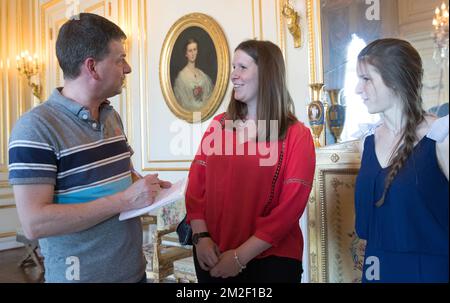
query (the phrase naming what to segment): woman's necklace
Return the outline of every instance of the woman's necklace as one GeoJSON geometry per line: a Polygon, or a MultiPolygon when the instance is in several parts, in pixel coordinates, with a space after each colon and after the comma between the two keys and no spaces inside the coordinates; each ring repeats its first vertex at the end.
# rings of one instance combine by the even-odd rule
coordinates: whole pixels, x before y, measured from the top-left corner
{"type": "Polygon", "coordinates": [[[189,69],[193,75],[196,80],[197,78],[197,74],[195,66],[194,68],[189,68],[189,69]]]}

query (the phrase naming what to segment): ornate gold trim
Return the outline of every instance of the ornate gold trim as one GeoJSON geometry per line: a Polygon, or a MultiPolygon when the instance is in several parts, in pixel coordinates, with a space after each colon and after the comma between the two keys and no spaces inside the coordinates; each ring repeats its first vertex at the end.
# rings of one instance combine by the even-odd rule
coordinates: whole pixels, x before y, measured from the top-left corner
{"type": "MultiPolygon", "coordinates": [[[[252,21],[253,39],[259,40],[263,40],[264,39],[263,30],[263,23],[262,4],[262,0],[258,0],[258,6],[256,9],[255,0],[252,0],[252,21]],[[259,33],[257,36],[256,29],[257,25],[256,24],[255,16],[256,14],[260,17],[258,19],[259,25],[259,33]]],[[[276,6],[279,5],[277,4],[278,0],[274,1],[276,6]]]]}
{"type": "MultiPolygon", "coordinates": [[[[12,193],[8,193],[6,194],[0,194],[0,200],[7,199],[14,199],[14,194],[12,193]]],[[[1,203],[0,206],[1,208],[1,203]]]]}
{"type": "MultiPolygon", "coordinates": [[[[42,100],[47,100],[49,92],[47,87],[47,83],[46,70],[45,62],[48,62],[50,55],[47,45],[46,41],[51,39],[46,39],[48,34],[50,33],[46,30],[45,21],[46,14],[48,9],[62,2],[64,0],[52,0],[48,2],[40,5],[40,21],[41,45],[40,50],[41,48],[40,56],[42,59],[42,71],[40,80],[43,88],[42,91],[42,100]]],[[[56,36],[56,33],[53,33],[53,36],[56,36]]]]}
{"type": "Polygon", "coordinates": [[[260,34],[260,40],[264,40],[263,31],[263,22],[262,5],[262,0],[259,0],[259,13],[260,19],[259,17],[260,34]]]}
{"type": "Polygon", "coordinates": [[[308,42],[309,62],[310,68],[309,83],[323,83],[322,53],[321,22],[321,12],[320,14],[321,0],[307,0],[307,8],[308,30],[308,42]],[[318,30],[316,32],[316,25],[318,30]]]}
{"type": "Polygon", "coordinates": [[[317,49],[316,53],[317,59],[318,79],[318,83],[324,83],[323,70],[323,61],[322,42],[321,21],[321,12],[320,10],[321,4],[320,0],[317,0],[317,4],[316,8],[318,8],[316,13],[317,19],[318,28],[317,33],[317,49]]]}
{"type": "Polygon", "coordinates": [[[277,2],[275,5],[275,9],[277,16],[278,14],[278,19],[277,24],[279,32],[279,42],[282,53],[284,58],[286,59],[286,51],[285,30],[285,24],[284,17],[282,13],[284,4],[285,4],[287,0],[277,0],[277,2]]]}
{"type": "Polygon", "coordinates": [[[64,1],[62,0],[52,0],[43,4],[41,4],[41,8],[41,12],[43,12],[42,10],[46,10],[51,7],[59,3],[60,2],[64,1]]]}
{"type": "Polygon", "coordinates": [[[0,180],[0,188],[10,188],[10,186],[8,180],[0,180]]]}
{"type": "Polygon", "coordinates": [[[285,22],[288,29],[288,30],[292,36],[293,40],[294,48],[300,48],[302,45],[302,39],[303,41],[302,34],[301,23],[301,18],[299,14],[295,9],[289,2],[285,2],[285,4],[282,8],[282,14],[285,18],[286,22],[285,22]]]}
{"type": "MultiPolygon", "coordinates": [[[[0,210],[5,209],[17,208],[16,207],[16,205],[14,204],[9,204],[5,205],[0,205],[0,210]]],[[[2,199],[1,196],[0,199],[2,199]]]]}
{"type": "Polygon", "coordinates": [[[6,102],[5,106],[6,126],[6,137],[10,137],[9,136],[11,133],[12,126],[11,123],[11,111],[12,107],[10,95],[9,90],[10,92],[9,83],[9,68],[6,73],[6,87],[5,96],[6,102]]]}
{"type": "Polygon", "coordinates": [[[315,192],[316,184],[311,193],[308,206],[308,237],[309,255],[309,276],[310,282],[319,282],[319,251],[320,245],[318,245],[318,241],[320,237],[317,233],[317,220],[320,224],[320,219],[316,218],[318,206],[316,202],[315,192]]]}
{"type": "MultiPolygon", "coordinates": [[[[2,146],[3,152],[5,152],[4,159],[5,157],[4,164],[1,168],[1,172],[6,172],[7,170],[6,161],[7,163],[6,156],[7,138],[9,137],[10,131],[12,127],[11,122],[11,117],[12,101],[10,97],[10,87],[9,78],[11,66],[11,63],[7,57],[4,63],[3,61],[5,70],[4,75],[6,76],[4,82],[5,82],[4,101],[5,101],[3,109],[4,111],[4,124],[2,124],[2,134],[4,142],[2,146]],[[8,66],[8,61],[9,63],[9,69],[8,66]]],[[[6,12],[6,25],[8,25],[10,16],[9,11],[10,10],[9,6],[11,5],[10,1],[5,1],[4,8],[6,12]]]]}
{"type": "Polygon", "coordinates": [[[107,13],[107,5],[106,7],[107,1],[104,0],[84,9],[83,11],[89,13],[90,13],[99,8],[103,6],[105,10],[105,18],[107,17],[111,17],[110,15],[108,16],[107,13]]]}
{"type": "Polygon", "coordinates": [[[217,22],[209,16],[201,13],[191,13],[179,19],[175,23],[170,29],[163,44],[160,61],[160,81],[163,95],[169,108],[175,116],[191,123],[200,121],[193,121],[193,117],[191,112],[183,108],[177,101],[172,88],[170,78],[170,63],[173,48],[177,39],[184,30],[190,27],[199,27],[208,33],[214,44],[217,54],[217,77],[215,86],[205,108],[201,110],[201,122],[209,119],[215,112],[220,105],[225,94],[228,85],[229,69],[229,59],[228,46],[225,35],[217,22]]]}
{"type": "MultiPolygon", "coordinates": [[[[132,103],[131,105],[132,95],[131,86],[127,82],[126,87],[126,100],[125,98],[126,106],[126,122],[127,128],[126,130],[129,142],[134,142],[133,124],[132,123],[133,119],[132,103]]],[[[132,59],[132,55],[130,51],[131,47],[130,47],[132,39],[131,34],[131,27],[132,29],[131,20],[131,12],[132,8],[131,5],[131,1],[127,0],[123,0],[124,12],[124,16],[125,20],[124,23],[127,30],[127,34],[131,35],[127,39],[127,55],[129,63],[132,59]]]]}
{"type": "MultiPolygon", "coordinates": [[[[17,99],[16,108],[16,113],[15,122],[20,118],[21,114],[24,110],[24,96],[23,91],[24,87],[22,78],[19,73],[16,88],[16,95],[17,99]]],[[[16,1],[15,11],[16,17],[16,26],[15,31],[18,37],[22,37],[23,31],[21,24],[23,24],[22,20],[22,16],[24,13],[22,6],[22,1],[16,1]]],[[[17,42],[20,44],[20,49],[24,49],[24,40],[19,38],[17,42]]]]}
{"type": "MultiPolygon", "coordinates": [[[[62,17],[64,18],[56,20],[52,24],[56,27],[53,28],[54,34],[53,38],[55,43],[53,44],[56,44],[57,35],[59,32],[59,31],[61,28],[68,20],[66,17],[62,17]]],[[[55,53],[50,56],[54,56],[55,62],[54,68],[55,68],[56,81],[55,86],[59,86],[59,80],[64,77],[61,77],[62,70],[59,65],[58,60],[56,56],[56,50],[55,53]]]]}
{"type": "Polygon", "coordinates": [[[352,175],[356,175],[358,172],[358,168],[351,167],[342,169],[332,168],[318,169],[316,173],[316,177],[314,186],[308,206],[308,223],[309,261],[310,265],[309,270],[310,282],[315,283],[325,283],[329,282],[328,259],[328,249],[327,245],[328,239],[327,227],[328,229],[327,214],[327,207],[325,199],[325,178],[326,174],[333,173],[352,175]]]}
{"type": "Polygon", "coordinates": [[[17,233],[15,232],[2,232],[4,233],[0,233],[0,238],[15,237],[17,233]]]}
{"type": "Polygon", "coordinates": [[[309,83],[317,83],[316,79],[315,56],[315,42],[314,23],[314,19],[313,0],[307,0],[307,8],[308,30],[308,44],[309,58],[310,72],[309,79],[309,83]]]}
{"type": "Polygon", "coordinates": [[[150,102],[147,96],[148,89],[147,84],[149,80],[148,72],[147,59],[148,49],[147,45],[148,41],[147,28],[147,1],[145,0],[138,3],[138,30],[137,45],[139,65],[139,90],[141,111],[140,112],[141,136],[141,171],[145,170],[144,166],[146,162],[150,162],[150,139],[145,140],[144,138],[145,130],[150,131],[150,124],[146,125],[143,121],[147,121],[149,104],[146,102],[150,102]],[[145,12],[143,21],[141,11],[145,12]],[[144,147],[146,147],[146,154],[144,151],[144,147]]]}
{"type": "Polygon", "coordinates": [[[321,272],[321,276],[322,282],[328,282],[328,260],[326,252],[327,252],[327,215],[326,217],[327,209],[325,203],[325,172],[324,170],[320,170],[318,178],[319,186],[319,192],[320,202],[319,206],[320,216],[320,239],[319,237],[320,248],[319,252],[320,258],[320,264],[322,268],[321,272]]]}
{"type": "Polygon", "coordinates": [[[251,0],[252,2],[252,26],[253,38],[255,39],[257,38],[256,34],[255,15],[255,0],[251,0]]]}
{"type": "MultiPolygon", "coordinates": [[[[6,138],[5,131],[3,125],[0,131],[0,171],[5,171],[6,163],[6,138]]],[[[4,65],[3,58],[0,64],[1,65],[0,72],[0,119],[3,124],[4,118],[4,101],[3,97],[4,89],[3,84],[4,70],[4,65]]]]}

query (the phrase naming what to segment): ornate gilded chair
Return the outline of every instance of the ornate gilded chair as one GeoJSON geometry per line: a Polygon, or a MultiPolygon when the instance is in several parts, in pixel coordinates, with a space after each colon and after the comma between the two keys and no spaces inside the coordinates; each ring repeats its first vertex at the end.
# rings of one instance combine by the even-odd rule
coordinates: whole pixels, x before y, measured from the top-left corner
{"type": "Polygon", "coordinates": [[[176,282],[178,283],[185,282],[194,283],[198,282],[197,279],[195,270],[194,261],[192,256],[175,261],[174,264],[174,277],[176,282]]]}
{"type": "Polygon", "coordinates": [[[43,259],[38,252],[39,248],[38,240],[29,240],[25,235],[22,229],[20,227],[16,233],[16,241],[24,244],[25,250],[25,254],[22,260],[17,264],[21,267],[25,267],[29,264],[32,264],[36,266],[39,272],[43,274],[44,272],[43,259]]]}
{"type": "Polygon", "coordinates": [[[181,221],[185,214],[184,201],[179,201],[159,209],[155,214],[142,217],[144,227],[150,239],[144,244],[143,249],[147,262],[147,269],[146,267],[147,278],[158,283],[163,281],[164,279],[173,274],[173,263],[177,260],[192,256],[192,248],[189,246],[180,246],[177,236],[175,232],[177,224],[181,221]]]}

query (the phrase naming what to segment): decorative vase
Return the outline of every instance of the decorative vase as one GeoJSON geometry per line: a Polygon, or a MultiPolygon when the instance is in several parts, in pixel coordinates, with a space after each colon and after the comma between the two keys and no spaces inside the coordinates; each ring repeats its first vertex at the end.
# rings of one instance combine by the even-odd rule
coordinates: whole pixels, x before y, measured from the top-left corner
{"type": "Polygon", "coordinates": [[[324,127],[324,106],[320,99],[321,91],[324,85],[325,84],[319,83],[310,84],[311,100],[307,108],[308,112],[309,123],[311,127],[314,137],[314,143],[315,147],[321,147],[320,141],[320,137],[324,127]]]}
{"type": "Polygon", "coordinates": [[[327,123],[337,143],[342,141],[340,137],[344,127],[345,119],[345,106],[343,106],[341,98],[343,90],[336,89],[326,90],[329,97],[331,105],[329,107],[327,113],[327,123]]]}

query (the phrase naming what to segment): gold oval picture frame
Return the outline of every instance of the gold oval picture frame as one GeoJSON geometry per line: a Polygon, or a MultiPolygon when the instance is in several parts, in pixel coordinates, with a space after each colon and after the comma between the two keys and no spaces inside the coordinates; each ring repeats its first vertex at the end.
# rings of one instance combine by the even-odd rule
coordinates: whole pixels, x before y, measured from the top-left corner
{"type": "Polygon", "coordinates": [[[163,44],[160,61],[160,81],[163,95],[170,110],[179,118],[191,123],[204,121],[210,118],[221,104],[227,88],[229,79],[229,48],[224,33],[218,23],[210,16],[200,13],[191,13],[177,20],[170,29],[163,44]],[[196,56],[188,55],[192,48],[196,49],[196,56]],[[194,70],[192,64],[193,60],[195,64],[194,70]],[[201,115],[194,115],[194,111],[201,115]]]}

